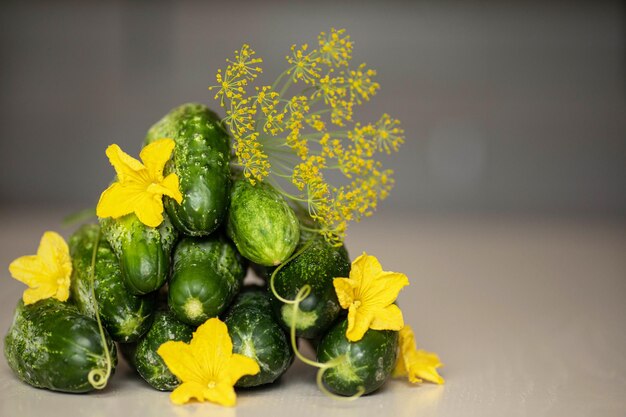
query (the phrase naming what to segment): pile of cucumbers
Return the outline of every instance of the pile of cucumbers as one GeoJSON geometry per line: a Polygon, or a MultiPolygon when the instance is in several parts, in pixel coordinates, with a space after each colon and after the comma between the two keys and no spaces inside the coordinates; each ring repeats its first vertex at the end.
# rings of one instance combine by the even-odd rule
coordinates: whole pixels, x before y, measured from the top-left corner
{"type": "Polygon", "coordinates": [[[235,352],[251,357],[259,363],[261,373],[239,379],[237,387],[250,387],[273,383],[287,371],[295,358],[289,332],[293,324],[297,337],[310,339],[320,362],[336,361],[338,365],[325,371],[322,383],[333,393],[347,396],[375,391],[388,379],[396,362],[398,332],[369,330],[359,342],[349,342],[346,338],[346,312],[340,307],[333,285],[333,277],[349,277],[350,260],[345,247],[331,244],[318,234],[302,231],[301,225],[311,221],[295,211],[276,190],[266,183],[252,184],[230,169],[231,140],[216,114],[202,104],[185,104],[173,110],[148,130],[144,145],[165,137],[175,140],[175,148],[163,174],[176,173],[179,179],[182,204],[164,196],[164,222],[156,228],[145,226],[133,213],[120,218],[101,218],[99,223],[83,225],[68,239],[73,266],[69,301],[65,302],[49,299],[25,306],[20,300],[4,344],[5,355],[11,368],[20,379],[36,387],[67,392],[85,392],[95,388],[104,371],[114,372],[119,352],[148,384],[158,390],[173,390],[180,382],[167,368],[156,352],[161,344],[170,340],[189,342],[196,327],[212,317],[219,317],[227,324],[235,352]],[[243,284],[249,268],[267,283],[263,286],[243,284]],[[310,294],[298,304],[281,302],[280,298],[293,300],[304,286],[310,287],[310,294]],[[275,294],[267,284],[272,273],[275,294]],[[106,331],[101,335],[98,320],[106,331]]]}

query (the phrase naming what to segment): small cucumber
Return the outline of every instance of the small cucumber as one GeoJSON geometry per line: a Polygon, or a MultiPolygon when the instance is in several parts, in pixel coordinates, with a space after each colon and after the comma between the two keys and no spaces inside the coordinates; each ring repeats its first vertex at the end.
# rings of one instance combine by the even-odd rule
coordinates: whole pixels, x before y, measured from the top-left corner
{"type": "MultiPolygon", "coordinates": [[[[348,254],[344,246],[334,247],[320,236],[316,235],[307,242],[302,241],[301,245],[307,245],[303,252],[282,267],[276,274],[274,284],[277,294],[286,299],[294,299],[303,285],[308,285],[312,288],[309,296],[300,303],[297,315],[296,330],[297,336],[307,338],[315,338],[320,336],[329,328],[339,315],[341,308],[339,304],[333,284],[333,279],[337,277],[347,277],[350,270],[350,263],[348,254]]],[[[294,305],[282,303],[279,299],[272,296],[272,304],[276,315],[285,328],[289,328],[291,324],[294,310],[294,305]]]]}
{"type": "Polygon", "coordinates": [[[180,384],[179,379],[171,373],[157,352],[160,345],[170,340],[188,342],[192,339],[194,328],[178,320],[172,312],[158,310],[151,328],[139,341],[135,346],[134,350],[129,350],[130,361],[144,380],[155,389],[163,391],[171,391],[180,384]]]}
{"type": "Polygon", "coordinates": [[[73,302],[83,314],[95,318],[95,308],[91,290],[91,268],[94,244],[98,245],[96,253],[95,270],[93,271],[94,291],[99,313],[105,327],[113,340],[125,343],[134,341],[149,329],[152,320],[155,307],[155,294],[149,294],[145,296],[136,296],[128,292],[123,282],[121,270],[117,259],[110,246],[100,233],[100,227],[94,224],[83,226],[70,237],[69,244],[73,267],[70,291],[73,302]]]}
{"type": "Polygon", "coordinates": [[[278,379],[292,364],[294,356],[288,337],[285,332],[277,322],[273,316],[267,292],[257,287],[251,287],[244,290],[233,303],[225,316],[224,321],[228,328],[233,344],[233,352],[247,356],[255,360],[259,365],[261,370],[258,374],[251,376],[244,376],[236,382],[236,387],[251,387],[271,383],[278,379]]]}
{"type": "Polygon", "coordinates": [[[241,254],[248,259],[258,264],[267,266],[278,265],[291,255],[299,241],[300,229],[298,220],[294,212],[281,195],[267,183],[260,183],[253,185],[242,179],[235,181],[231,195],[231,202],[227,225],[227,232],[241,254]]]}
{"type": "MultiPolygon", "coordinates": [[[[4,340],[4,352],[9,366],[19,379],[33,386],[58,391],[77,393],[87,392],[94,389],[87,377],[92,370],[106,370],[106,356],[98,326],[96,321],[79,313],[75,306],[52,299],[46,299],[25,306],[21,299],[16,308],[12,324],[4,340]]],[[[117,362],[115,346],[111,340],[107,340],[108,348],[111,353],[112,365],[113,369],[117,362]]]]}
{"type": "Polygon", "coordinates": [[[147,133],[146,144],[164,137],[173,139],[176,145],[173,156],[166,166],[164,174],[175,173],[179,179],[179,187],[184,199],[180,205],[170,197],[165,197],[165,208],[175,227],[186,235],[197,236],[205,236],[216,230],[225,218],[229,203],[231,180],[229,163],[230,147],[230,137],[221,125],[219,117],[204,105],[190,103],[175,108],[152,127],[147,133]]]}
{"type": "Polygon", "coordinates": [[[123,279],[127,289],[133,294],[142,295],[158,290],[165,282],[169,273],[171,252],[177,238],[178,234],[164,212],[164,221],[156,229],[142,224],[134,213],[116,219],[110,218],[100,219],[103,234],[119,260],[123,279]]]}
{"type": "Polygon", "coordinates": [[[365,334],[362,339],[356,342],[351,342],[346,338],[347,320],[343,319],[334,326],[321,340],[317,348],[317,360],[323,363],[334,359],[345,354],[345,360],[338,365],[325,371],[322,380],[324,384],[330,391],[340,395],[349,396],[354,395],[359,391],[359,387],[363,387],[366,395],[381,387],[390,376],[396,362],[398,342],[398,332],[389,330],[379,331],[370,329],[365,334]]]}
{"type": "Polygon", "coordinates": [[[234,246],[228,239],[218,233],[205,238],[194,238],[188,237],[181,240],[174,251],[172,275],[169,284],[168,304],[180,320],[191,325],[197,326],[205,322],[208,318],[216,316],[226,309],[241,288],[246,272],[247,265],[234,246]]]}

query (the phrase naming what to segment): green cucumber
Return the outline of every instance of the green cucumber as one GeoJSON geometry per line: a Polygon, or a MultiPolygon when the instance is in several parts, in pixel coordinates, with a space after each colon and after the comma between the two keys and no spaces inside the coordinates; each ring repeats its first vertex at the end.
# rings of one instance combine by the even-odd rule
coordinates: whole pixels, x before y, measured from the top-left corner
{"type": "Polygon", "coordinates": [[[93,273],[93,284],[98,310],[104,326],[113,340],[125,343],[136,340],[149,329],[152,320],[155,307],[155,294],[149,294],[145,296],[137,296],[128,292],[123,282],[122,275],[118,260],[110,246],[100,233],[100,226],[93,224],[82,227],[70,237],[69,244],[73,267],[70,291],[73,302],[83,314],[95,318],[96,310],[92,293],[92,259],[94,247],[97,242],[95,265],[93,273]]]}
{"type": "Polygon", "coordinates": [[[122,272],[122,276],[127,289],[133,294],[142,295],[158,290],[166,281],[169,273],[171,252],[177,238],[178,233],[164,213],[164,221],[156,229],[142,224],[134,213],[116,219],[110,218],[104,218],[100,219],[103,234],[118,258],[122,272]]]}
{"type": "Polygon", "coordinates": [[[347,320],[345,319],[336,324],[321,340],[317,348],[317,360],[323,363],[333,360],[341,356],[345,357],[338,366],[327,369],[323,375],[322,382],[333,393],[346,396],[351,396],[357,394],[360,388],[364,389],[363,395],[370,393],[381,387],[389,378],[396,362],[398,342],[398,332],[387,330],[379,331],[370,329],[365,334],[362,339],[356,342],[351,342],[346,338],[347,320]]]}
{"type": "MultiPolygon", "coordinates": [[[[15,311],[13,321],[4,341],[4,352],[9,366],[19,379],[33,386],[58,391],[77,393],[87,392],[94,389],[88,379],[90,372],[96,370],[106,371],[107,363],[105,351],[97,323],[95,320],[79,313],[75,306],[49,298],[27,306],[20,300],[15,311]]],[[[107,339],[108,348],[111,356],[113,370],[117,362],[115,346],[111,340],[107,339]]]]}
{"type": "MultiPolygon", "coordinates": [[[[339,304],[333,284],[333,279],[339,277],[347,277],[350,270],[350,263],[348,254],[344,246],[334,247],[318,234],[308,241],[302,242],[299,249],[304,251],[284,265],[276,274],[274,280],[274,286],[278,295],[286,299],[293,300],[303,286],[310,285],[311,293],[300,303],[295,326],[297,337],[315,338],[320,336],[329,328],[339,315],[341,308],[339,304]]],[[[276,315],[285,328],[289,328],[293,320],[294,305],[284,303],[272,295],[272,304],[276,315]]]]}
{"type": "Polygon", "coordinates": [[[171,391],[180,384],[180,380],[174,375],[170,371],[161,358],[157,353],[157,349],[164,343],[171,340],[176,341],[188,342],[192,339],[194,328],[179,321],[171,311],[163,311],[159,310],[156,314],[151,328],[139,341],[135,346],[134,351],[130,350],[131,361],[142,378],[155,389],[163,391],[171,391]]]}
{"type": "Polygon", "coordinates": [[[272,313],[269,298],[266,291],[254,287],[249,289],[247,288],[238,296],[226,314],[224,320],[228,328],[233,344],[233,352],[241,354],[253,359],[260,365],[260,372],[252,376],[244,376],[236,382],[236,387],[250,387],[272,383],[285,373],[293,361],[294,354],[291,348],[289,337],[275,319],[272,313]]]}
{"type": "Polygon", "coordinates": [[[251,184],[246,180],[240,179],[235,182],[231,196],[231,202],[227,224],[227,232],[241,254],[252,262],[267,266],[278,265],[290,256],[298,244],[300,233],[299,222],[294,212],[284,199],[276,190],[266,183],[251,184]]]}
{"type": "Polygon", "coordinates": [[[165,197],[165,209],[176,228],[186,235],[197,236],[205,236],[217,229],[225,218],[229,204],[231,180],[229,163],[230,153],[230,138],[225,129],[221,126],[219,117],[204,105],[190,103],[175,108],[149,129],[145,141],[146,145],[160,138],[172,138],[175,142],[174,154],[166,166],[164,176],[174,172],[179,177],[179,188],[183,196],[183,202],[179,204],[169,197],[165,197]]]}
{"type": "Polygon", "coordinates": [[[168,304],[181,321],[196,326],[201,324],[211,317],[215,317],[226,309],[241,288],[246,273],[247,265],[234,246],[228,239],[218,233],[205,238],[194,238],[188,237],[181,240],[174,251],[172,275],[169,284],[168,304]]]}

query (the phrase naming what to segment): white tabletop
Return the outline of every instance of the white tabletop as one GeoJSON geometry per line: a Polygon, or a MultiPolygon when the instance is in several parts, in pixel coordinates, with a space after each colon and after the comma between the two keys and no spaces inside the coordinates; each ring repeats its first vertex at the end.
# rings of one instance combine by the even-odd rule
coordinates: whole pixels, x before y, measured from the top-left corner
{"type": "MultiPolygon", "coordinates": [[[[412,386],[401,380],[392,380],[379,392],[350,403],[329,400],[315,387],[315,370],[297,361],[278,385],[240,392],[236,408],[225,408],[206,403],[177,406],[171,404],[167,394],[151,389],[122,362],[105,390],[84,395],[61,394],[33,388],[17,380],[4,360],[0,360],[0,416],[14,417],[43,416],[220,416],[396,416],[626,416],[626,225],[625,221],[534,219],[491,217],[418,217],[384,212],[350,228],[347,245],[353,259],[364,250],[378,257],[384,269],[407,273],[412,283],[399,296],[406,322],[414,328],[419,347],[437,352],[446,366],[440,371],[447,381],[443,387],[430,384],[412,386]]],[[[67,237],[73,230],[59,225],[62,212],[6,209],[0,211],[0,328],[3,335],[9,327],[13,309],[24,287],[11,279],[6,267],[14,257],[34,253],[43,230],[58,230],[67,237]]]]}

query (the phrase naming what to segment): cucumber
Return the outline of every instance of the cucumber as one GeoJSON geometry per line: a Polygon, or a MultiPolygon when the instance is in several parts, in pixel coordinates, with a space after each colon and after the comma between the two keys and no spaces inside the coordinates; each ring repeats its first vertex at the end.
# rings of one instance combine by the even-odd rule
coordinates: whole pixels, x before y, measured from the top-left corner
{"type": "Polygon", "coordinates": [[[293,362],[294,355],[288,337],[285,332],[275,319],[272,313],[269,298],[266,291],[256,287],[246,288],[236,299],[226,314],[224,320],[228,328],[233,344],[233,352],[247,356],[255,360],[260,365],[260,371],[257,375],[245,376],[238,380],[235,386],[240,387],[251,387],[271,383],[278,379],[289,367],[293,362]]]}
{"type": "MultiPolygon", "coordinates": [[[[106,370],[106,356],[98,326],[96,321],[79,313],[75,306],[49,298],[27,306],[20,300],[16,308],[12,324],[4,340],[4,352],[9,366],[19,379],[35,387],[73,393],[88,392],[95,388],[88,381],[89,372],[97,369],[106,370]]],[[[106,340],[111,356],[113,370],[117,362],[115,346],[111,340],[106,340]]]]}
{"type": "Polygon", "coordinates": [[[241,288],[246,272],[247,265],[234,246],[228,239],[218,233],[205,238],[194,238],[188,237],[181,240],[174,251],[172,275],[169,284],[168,304],[180,320],[191,325],[197,326],[205,322],[208,318],[216,316],[226,309],[241,288]]]}
{"type": "Polygon", "coordinates": [[[169,273],[171,252],[177,238],[178,233],[164,213],[164,221],[156,229],[142,224],[134,213],[116,219],[110,218],[99,219],[102,228],[102,232],[119,260],[125,286],[132,294],[143,295],[158,290],[166,281],[169,273]]]}
{"type": "Polygon", "coordinates": [[[253,185],[241,178],[235,181],[231,195],[231,201],[227,224],[227,233],[233,241],[242,255],[253,262],[267,266],[278,265],[290,256],[298,244],[300,232],[299,223],[295,213],[278,192],[268,184],[260,183],[253,185]]]}
{"type": "Polygon", "coordinates": [[[349,396],[356,394],[361,386],[365,389],[365,394],[373,392],[382,386],[390,376],[396,362],[398,343],[398,332],[387,330],[379,331],[370,329],[365,334],[362,339],[356,342],[351,342],[346,338],[347,320],[343,319],[339,322],[321,339],[317,348],[317,361],[324,363],[345,354],[346,360],[337,366],[329,369],[323,375],[322,382],[332,392],[340,395],[349,396]]]}
{"type": "Polygon", "coordinates": [[[175,227],[186,235],[197,236],[205,236],[217,229],[225,218],[229,204],[231,181],[229,162],[230,154],[230,137],[221,125],[219,117],[204,105],[190,103],[175,108],[149,129],[145,140],[146,144],[165,137],[173,139],[175,143],[174,155],[166,165],[164,175],[175,173],[179,179],[179,188],[184,198],[181,204],[166,196],[164,201],[165,209],[175,227]]]}
{"type": "Polygon", "coordinates": [[[192,339],[194,328],[179,321],[171,311],[166,311],[158,310],[151,328],[139,341],[135,346],[134,351],[129,352],[131,357],[130,361],[143,379],[155,389],[163,391],[171,391],[180,384],[180,380],[174,375],[169,370],[157,352],[160,345],[170,340],[188,342],[192,339]]]}
{"type": "MultiPolygon", "coordinates": [[[[305,285],[309,285],[311,289],[309,296],[300,303],[297,316],[296,329],[297,336],[307,338],[315,338],[321,336],[339,316],[341,308],[333,284],[333,279],[337,277],[347,277],[350,270],[350,263],[348,254],[344,246],[334,247],[319,235],[315,235],[307,242],[302,241],[301,245],[309,245],[306,249],[295,258],[283,266],[276,274],[274,284],[277,294],[286,299],[294,299],[301,288],[305,285]]],[[[283,303],[272,295],[272,303],[276,316],[285,328],[290,328],[293,319],[294,305],[283,303]]]]}
{"type": "Polygon", "coordinates": [[[113,340],[126,343],[136,340],[149,329],[155,308],[155,294],[149,294],[145,296],[136,296],[128,292],[123,282],[121,270],[117,259],[110,246],[100,233],[100,226],[93,224],[82,227],[70,237],[69,244],[73,267],[70,291],[72,300],[82,314],[95,318],[96,313],[94,300],[92,296],[91,268],[94,245],[97,241],[95,269],[93,275],[95,299],[104,326],[113,340]]]}

